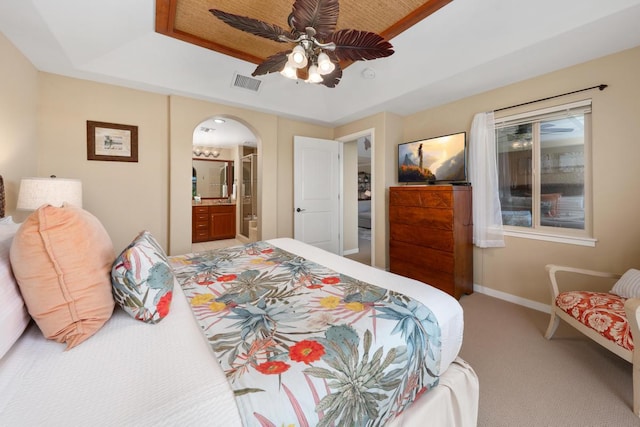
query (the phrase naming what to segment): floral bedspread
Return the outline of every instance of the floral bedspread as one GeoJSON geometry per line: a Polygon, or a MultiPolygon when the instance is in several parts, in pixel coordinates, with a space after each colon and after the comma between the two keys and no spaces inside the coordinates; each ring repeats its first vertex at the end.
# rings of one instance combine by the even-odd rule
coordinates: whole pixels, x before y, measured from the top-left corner
{"type": "Polygon", "coordinates": [[[440,328],[432,311],[419,302],[401,294],[356,280],[264,242],[256,242],[248,245],[174,257],[170,260],[195,316],[218,359],[233,389],[244,426],[380,426],[386,424],[426,391],[437,385],[441,350],[440,328]]]}

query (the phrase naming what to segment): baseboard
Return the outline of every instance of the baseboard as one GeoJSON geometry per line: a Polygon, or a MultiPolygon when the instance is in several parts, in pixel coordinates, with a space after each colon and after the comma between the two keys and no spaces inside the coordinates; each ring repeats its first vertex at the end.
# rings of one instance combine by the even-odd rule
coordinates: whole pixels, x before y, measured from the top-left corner
{"type": "Polygon", "coordinates": [[[350,255],[354,254],[359,253],[359,248],[355,248],[355,249],[344,250],[343,252],[343,256],[350,255]]]}
{"type": "Polygon", "coordinates": [[[551,310],[550,306],[539,302],[520,297],[500,291],[485,287],[480,285],[474,284],[473,288],[475,292],[481,293],[486,295],[510,302],[516,304],[539,311],[549,314],[551,310]]]}

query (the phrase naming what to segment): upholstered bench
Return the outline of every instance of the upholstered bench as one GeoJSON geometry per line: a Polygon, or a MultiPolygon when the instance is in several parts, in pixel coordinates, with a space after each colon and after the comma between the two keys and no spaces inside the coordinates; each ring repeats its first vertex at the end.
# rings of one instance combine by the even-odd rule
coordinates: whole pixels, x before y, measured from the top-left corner
{"type": "Polygon", "coordinates": [[[591,339],[625,360],[633,364],[633,412],[640,417],[640,348],[636,350],[633,343],[633,336],[640,337],[640,271],[632,269],[622,275],[550,264],[546,266],[549,276],[552,296],[551,303],[551,316],[545,337],[550,340],[557,328],[561,319],[591,339]],[[617,280],[610,292],[597,292],[582,290],[560,292],[556,272],[568,272],[617,280]]]}

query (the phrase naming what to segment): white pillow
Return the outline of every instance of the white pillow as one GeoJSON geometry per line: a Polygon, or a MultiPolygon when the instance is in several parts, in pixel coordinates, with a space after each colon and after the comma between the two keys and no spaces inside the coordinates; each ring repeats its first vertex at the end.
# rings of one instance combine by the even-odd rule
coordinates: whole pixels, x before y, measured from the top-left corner
{"type": "Polygon", "coordinates": [[[629,269],[624,273],[620,279],[616,282],[610,292],[624,298],[640,298],[640,270],[633,269],[629,269]]]}
{"type": "Polygon", "coordinates": [[[0,224],[8,224],[19,225],[14,222],[12,216],[6,216],[8,217],[0,218],[0,224]]]}
{"type": "Polygon", "coordinates": [[[30,321],[30,317],[28,314],[11,268],[9,254],[13,238],[20,225],[13,222],[10,216],[0,221],[0,307],[3,307],[0,311],[0,359],[5,354],[18,339],[30,321]]]}

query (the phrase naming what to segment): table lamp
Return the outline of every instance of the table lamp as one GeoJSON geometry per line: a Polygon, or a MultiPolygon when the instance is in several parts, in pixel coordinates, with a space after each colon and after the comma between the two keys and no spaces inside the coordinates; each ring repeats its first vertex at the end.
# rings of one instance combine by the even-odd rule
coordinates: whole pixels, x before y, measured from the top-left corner
{"type": "Polygon", "coordinates": [[[52,176],[49,178],[42,178],[36,177],[24,178],[21,180],[17,203],[17,209],[26,210],[37,210],[41,205],[49,204],[53,206],[60,207],[65,203],[82,208],[82,184],[80,180],[59,178],[52,176]]]}

